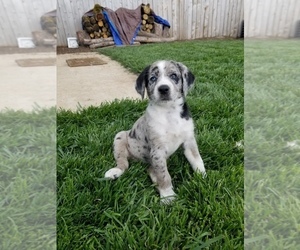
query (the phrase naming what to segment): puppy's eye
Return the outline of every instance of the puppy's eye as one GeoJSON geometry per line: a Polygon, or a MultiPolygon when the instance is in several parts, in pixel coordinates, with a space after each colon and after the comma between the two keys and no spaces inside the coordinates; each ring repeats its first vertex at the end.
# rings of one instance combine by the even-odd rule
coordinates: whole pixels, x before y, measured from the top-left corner
{"type": "Polygon", "coordinates": [[[178,76],[174,73],[170,75],[170,78],[176,82],[178,82],[179,79],[178,76]]]}
{"type": "Polygon", "coordinates": [[[155,82],[157,79],[157,77],[156,76],[152,76],[150,79],[151,82],[155,82]]]}

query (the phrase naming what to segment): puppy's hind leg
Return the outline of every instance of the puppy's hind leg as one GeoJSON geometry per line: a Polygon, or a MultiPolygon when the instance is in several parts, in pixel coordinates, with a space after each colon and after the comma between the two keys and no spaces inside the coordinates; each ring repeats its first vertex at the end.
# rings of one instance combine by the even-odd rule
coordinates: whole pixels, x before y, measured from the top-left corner
{"type": "Polygon", "coordinates": [[[121,131],[115,136],[114,143],[114,156],[116,163],[117,167],[112,168],[105,173],[105,178],[115,179],[121,176],[128,167],[129,165],[128,161],[129,153],[127,147],[127,132],[125,131],[121,131]]]}

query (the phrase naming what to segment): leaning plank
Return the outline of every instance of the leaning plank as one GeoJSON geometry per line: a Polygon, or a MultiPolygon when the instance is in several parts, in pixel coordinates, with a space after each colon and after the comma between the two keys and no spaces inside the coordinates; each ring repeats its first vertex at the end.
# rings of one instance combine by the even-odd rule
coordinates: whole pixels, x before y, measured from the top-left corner
{"type": "Polygon", "coordinates": [[[113,45],[115,44],[114,41],[104,41],[100,42],[96,44],[92,44],[89,46],[91,49],[104,47],[113,45]]]}
{"type": "Polygon", "coordinates": [[[176,40],[176,38],[174,37],[169,38],[165,38],[149,37],[141,36],[137,36],[135,40],[135,41],[143,43],[152,43],[167,42],[171,42],[176,40]]]}
{"type": "Polygon", "coordinates": [[[106,42],[113,41],[113,38],[111,37],[109,37],[107,38],[91,39],[84,39],[83,44],[86,45],[99,44],[97,43],[106,42]]]}

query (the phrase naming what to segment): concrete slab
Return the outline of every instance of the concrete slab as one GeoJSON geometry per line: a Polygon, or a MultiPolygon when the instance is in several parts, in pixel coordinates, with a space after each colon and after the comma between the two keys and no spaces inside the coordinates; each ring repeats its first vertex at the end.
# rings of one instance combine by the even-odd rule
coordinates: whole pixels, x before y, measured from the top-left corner
{"type": "Polygon", "coordinates": [[[109,57],[93,52],[87,53],[61,54],[57,55],[57,106],[69,110],[76,110],[78,106],[87,107],[91,105],[96,106],[100,105],[103,102],[109,102],[117,99],[121,100],[126,98],[135,99],[140,99],[140,97],[135,90],[135,83],[137,76],[123,67],[118,62],[111,60],[109,57]],[[94,66],[70,67],[67,65],[66,60],[76,58],[86,58],[89,57],[98,57],[108,64],[94,66]]]}
{"type": "Polygon", "coordinates": [[[56,103],[56,66],[30,67],[21,67],[14,61],[18,59],[39,58],[56,58],[56,54],[52,52],[48,52],[46,53],[37,53],[15,54],[3,54],[0,57],[0,111],[6,108],[17,110],[31,111],[36,104],[41,107],[45,108],[54,106],[56,103]]]}
{"type": "Polygon", "coordinates": [[[6,108],[17,110],[31,111],[35,105],[45,108],[55,106],[65,109],[75,111],[79,106],[84,107],[100,105],[103,102],[109,102],[118,99],[123,99],[128,98],[135,99],[140,97],[136,92],[134,87],[137,76],[123,67],[117,62],[112,60],[108,57],[99,54],[95,52],[67,54],[61,54],[57,55],[51,51],[45,53],[5,54],[0,56],[0,111],[6,108]],[[35,59],[42,58],[56,58],[56,66],[24,67],[17,66],[16,60],[29,58],[35,59]],[[74,67],[69,67],[66,62],[67,59],[80,58],[87,58],[90,57],[98,57],[108,63],[106,65],[74,67]]]}

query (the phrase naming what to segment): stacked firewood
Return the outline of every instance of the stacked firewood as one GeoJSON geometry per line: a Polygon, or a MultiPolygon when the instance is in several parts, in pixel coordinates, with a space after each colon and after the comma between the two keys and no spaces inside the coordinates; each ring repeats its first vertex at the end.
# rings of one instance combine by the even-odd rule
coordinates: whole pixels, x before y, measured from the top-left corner
{"type": "Polygon", "coordinates": [[[109,28],[109,26],[105,20],[102,10],[104,9],[98,4],[95,4],[94,8],[93,9],[93,15],[89,16],[90,15],[84,15],[82,18],[83,29],[88,33],[91,39],[104,38],[112,37],[111,36],[111,32],[109,28]]]}
{"type": "Polygon", "coordinates": [[[43,15],[40,20],[42,29],[45,30],[51,34],[56,37],[57,24],[56,23],[56,18],[55,16],[51,16],[43,15]]]}
{"type": "Polygon", "coordinates": [[[148,33],[154,33],[154,18],[152,14],[152,11],[150,7],[150,4],[144,5],[143,3],[142,8],[142,23],[141,30],[144,31],[148,33]]]}

